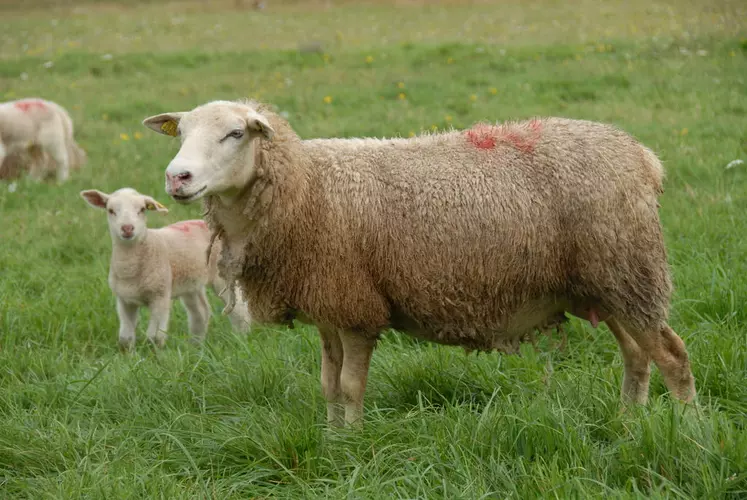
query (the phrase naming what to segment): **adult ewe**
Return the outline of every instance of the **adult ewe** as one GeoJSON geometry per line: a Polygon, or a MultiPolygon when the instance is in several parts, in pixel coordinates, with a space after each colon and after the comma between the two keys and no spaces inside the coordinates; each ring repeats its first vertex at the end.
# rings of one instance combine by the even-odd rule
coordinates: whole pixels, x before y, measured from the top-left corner
{"type": "Polygon", "coordinates": [[[32,177],[42,180],[55,174],[58,181],[62,182],[68,179],[70,170],[86,164],[87,156],[84,150],[78,146],[73,137],[73,122],[66,110],[56,103],[36,98],[0,103],[0,179],[17,177],[24,171],[29,171],[32,177]]]}
{"type": "Polygon", "coordinates": [[[696,394],[684,343],[667,324],[671,286],[656,201],[662,189],[663,168],[653,153],[620,130],[594,122],[549,118],[404,139],[300,139],[284,120],[259,103],[214,101],[187,112],[161,114],[144,120],[144,125],[164,134],[181,136],[181,148],[166,170],[166,191],[175,200],[186,204],[204,197],[209,227],[224,241],[220,270],[230,281],[238,280],[257,322],[288,322],[297,316],[318,326],[322,341],[322,388],[328,403],[328,422],[340,423],[342,402],[345,422],[360,420],[370,358],[379,332],[390,327],[427,340],[475,349],[512,351],[535,330],[559,324],[567,311],[596,325],[604,320],[617,339],[624,359],[623,397],[642,403],[647,399],[651,359],[658,365],[672,394],[689,402],[696,394]]]}

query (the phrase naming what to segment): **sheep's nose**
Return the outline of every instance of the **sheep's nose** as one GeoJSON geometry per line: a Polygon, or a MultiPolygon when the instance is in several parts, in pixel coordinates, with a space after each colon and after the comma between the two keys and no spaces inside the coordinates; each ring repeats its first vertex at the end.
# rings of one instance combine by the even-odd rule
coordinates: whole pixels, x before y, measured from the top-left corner
{"type": "Polygon", "coordinates": [[[121,226],[122,233],[125,235],[130,235],[132,234],[134,230],[134,226],[130,224],[126,224],[121,226]]]}
{"type": "Polygon", "coordinates": [[[192,178],[192,174],[186,170],[175,175],[171,175],[170,173],[166,172],[167,190],[168,194],[173,194],[179,191],[184,184],[188,184],[192,178]]]}

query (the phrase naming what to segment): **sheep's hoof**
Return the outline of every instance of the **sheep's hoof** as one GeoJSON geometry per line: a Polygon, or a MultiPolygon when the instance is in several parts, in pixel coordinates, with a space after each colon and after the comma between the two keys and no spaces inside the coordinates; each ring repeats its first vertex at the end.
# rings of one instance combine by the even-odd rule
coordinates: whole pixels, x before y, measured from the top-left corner
{"type": "Polygon", "coordinates": [[[128,353],[132,352],[134,345],[134,338],[120,338],[118,342],[119,349],[121,353],[128,353]]]}

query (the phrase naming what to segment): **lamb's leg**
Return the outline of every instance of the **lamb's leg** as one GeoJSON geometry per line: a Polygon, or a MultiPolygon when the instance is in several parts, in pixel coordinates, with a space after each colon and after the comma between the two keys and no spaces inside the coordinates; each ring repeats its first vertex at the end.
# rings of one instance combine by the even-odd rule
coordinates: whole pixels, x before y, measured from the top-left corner
{"type": "Polygon", "coordinates": [[[181,299],[184,306],[187,312],[190,333],[194,341],[200,342],[204,340],[208,327],[210,315],[210,307],[204,289],[202,289],[192,294],[184,295],[181,299]]]}
{"type": "Polygon", "coordinates": [[[319,331],[322,345],[321,374],[322,391],[324,396],[327,401],[327,421],[328,425],[337,427],[342,426],[343,422],[344,414],[341,404],[341,395],[340,378],[343,361],[343,349],[341,340],[337,330],[331,328],[319,327],[319,331]]]}
{"type": "Polygon", "coordinates": [[[138,312],[139,306],[125,302],[121,299],[117,297],[117,311],[120,324],[118,341],[120,349],[124,352],[129,351],[134,347],[136,336],[136,329],[138,321],[138,312]]]}
{"type": "Polygon", "coordinates": [[[368,338],[363,335],[348,331],[340,331],[340,338],[343,350],[343,361],[340,379],[341,389],[345,407],[345,424],[362,424],[363,410],[363,402],[371,356],[376,342],[376,338],[368,338]]]}
{"type": "Polygon", "coordinates": [[[168,324],[170,315],[171,297],[168,295],[153,300],[149,305],[151,313],[149,323],[147,330],[147,339],[159,348],[164,347],[167,337],[168,324]]]}
{"type": "Polygon", "coordinates": [[[56,164],[56,173],[58,182],[64,182],[69,178],[70,160],[64,138],[60,134],[55,121],[44,128],[39,133],[39,143],[44,151],[48,152],[56,164]]]}
{"type": "Polygon", "coordinates": [[[607,325],[614,335],[621,350],[624,363],[624,376],[621,393],[623,400],[630,401],[640,404],[645,404],[647,400],[649,390],[650,368],[650,364],[651,358],[636,342],[614,318],[611,317],[606,320],[607,325]]]}
{"type": "Polygon", "coordinates": [[[685,345],[682,339],[665,323],[658,331],[639,331],[625,325],[625,329],[645,353],[649,354],[659,369],[670,392],[679,399],[686,402],[690,402],[695,398],[696,390],[685,345]]]}

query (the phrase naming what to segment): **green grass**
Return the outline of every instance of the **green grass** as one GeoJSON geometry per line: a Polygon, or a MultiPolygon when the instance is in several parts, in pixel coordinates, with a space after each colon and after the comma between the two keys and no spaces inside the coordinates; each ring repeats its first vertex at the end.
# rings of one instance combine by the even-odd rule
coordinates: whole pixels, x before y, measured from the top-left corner
{"type": "MultiPolygon", "coordinates": [[[[86,4],[82,7],[4,11],[0,43],[0,98],[40,95],[68,107],[76,123],[78,140],[89,153],[89,164],[62,187],[24,180],[0,185],[0,498],[250,498],[254,497],[409,498],[745,498],[747,484],[747,164],[726,170],[729,161],[747,158],[747,34],[739,21],[747,16],[744,3],[640,1],[626,3],[515,2],[392,6],[382,2],[328,8],[270,1],[267,12],[233,11],[231,4],[86,4]],[[553,115],[600,120],[620,126],[660,153],[668,173],[661,211],[676,287],[670,322],[687,343],[699,392],[698,408],[686,408],[670,399],[657,371],[653,374],[650,405],[622,412],[618,401],[623,367],[614,339],[607,330],[573,320],[567,351],[522,349],[522,356],[472,355],[388,332],[374,354],[366,402],[366,425],[360,432],[327,432],[319,379],[319,342],[314,328],[233,334],[216,298],[208,344],[201,350],[189,345],[184,312],[175,306],[167,349],[156,353],[141,342],[132,356],[117,353],[115,304],[106,282],[110,243],[103,214],[89,208],[77,194],[81,189],[132,186],[165,202],[162,171],[179,146],[139,125],[143,117],[165,111],[189,109],[210,99],[252,96],[278,105],[303,137],[407,135],[434,128],[465,127],[476,121],[553,115]],[[324,52],[298,53],[297,44],[321,40],[324,52]]],[[[152,227],[199,215],[200,208],[169,203],[170,215],[150,217],[152,227]]]]}

